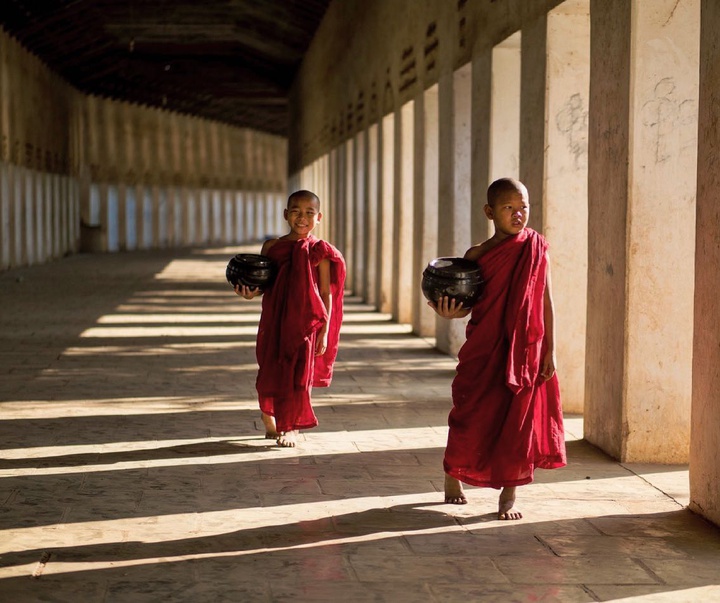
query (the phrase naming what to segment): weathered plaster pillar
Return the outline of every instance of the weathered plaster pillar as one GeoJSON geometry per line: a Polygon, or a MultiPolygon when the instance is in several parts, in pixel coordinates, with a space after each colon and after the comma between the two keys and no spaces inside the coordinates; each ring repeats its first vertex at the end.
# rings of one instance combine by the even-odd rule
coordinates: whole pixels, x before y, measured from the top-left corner
{"type": "Polygon", "coordinates": [[[567,0],[547,16],[546,121],[545,166],[543,230],[550,244],[551,269],[556,320],[556,350],[564,411],[582,413],[585,390],[585,351],[587,308],[587,180],[588,176],[587,141],[590,65],[590,29],[589,0],[567,0]]]}
{"type": "Polygon", "coordinates": [[[11,228],[10,203],[9,168],[8,164],[3,159],[0,163],[0,270],[7,269],[11,264],[11,233],[13,232],[11,228]]]}
{"type": "MultiPolygon", "coordinates": [[[[344,254],[348,267],[348,275],[347,279],[351,278],[350,273],[352,269],[349,262],[347,252],[347,231],[346,227],[347,217],[347,202],[346,198],[347,190],[347,175],[346,144],[342,143],[337,146],[336,161],[335,203],[334,222],[336,240],[338,249],[344,254]]],[[[346,285],[349,287],[349,279],[346,285]]]]}
{"type": "Polygon", "coordinates": [[[332,242],[332,233],[330,226],[332,222],[330,217],[333,211],[330,201],[331,197],[330,190],[330,157],[328,152],[318,160],[318,187],[324,214],[322,234],[324,239],[332,242]]]}
{"type": "Polygon", "coordinates": [[[337,191],[338,171],[337,148],[332,148],[328,154],[328,191],[327,202],[329,210],[329,220],[326,216],[326,232],[328,237],[334,245],[339,247],[338,242],[338,198],[337,191]]]}
{"type": "Polygon", "coordinates": [[[261,191],[257,190],[253,193],[254,205],[255,205],[254,214],[255,218],[254,231],[254,241],[260,241],[264,240],[265,234],[264,230],[265,210],[265,200],[264,195],[261,191]]]}
{"type": "MultiPolygon", "coordinates": [[[[492,236],[492,222],[488,220],[484,212],[487,196],[487,190],[491,181],[491,157],[495,149],[491,143],[493,108],[493,63],[494,49],[484,49],[472,57],[472,100],[471,137],[472,143],[471,168],[471,240],[473,244],[481,243],[492,236]]],[[[519,127],[515,119],[515,130],[519,127]]]]}
{"type": "MultiPolygon", "coordinates": [[[[438,89],[439,137],[439,198],[443,203],[442,217],[438,222],[438,256],[462,256],[470,246],[471,215],[470,192],[470,167],[471,145],[470,137],[471,107],[471,65],[467,64],[448,76],[441,76],[438,89]]],[[[465,340],[465,327],[468,319],[447,320],[438,317],[436,331],[437,347],[445,353],[456,355],[465,340]]]]}
{"type": "Polygon", "coordinates": [[[388,113],[381,121],[380,137],[381,153],[380,164],[381,196],[379,206],[379,225],[378,229],[380,240],[377,269],[377,273],[379,280],[379,311],[387,313],[392,312],[393,306],[393,282],[395,275],[392,270],[394,221],[395,167],[395,113],[388,113]]]}
{"type": "Polygon", "coordinates": [[[714,0],[702,0],[700,64],[699,126],[695,270],[694,333],[691,442],[690,449],[690,508],[720,526],[720,395],[720,300],[720,248],[718,244],[720,229],[720,203],[718,199],[720,180],[717,159],[720,149],[720,132],[716,124],[720,123],[720,40],[717,34],[720,27],[720,5],[714,0]]]}
{"type": "Polygon", "coordinates": [[[344,233],[344,240],[343,251],[348,269],[346,281],[346,286],[349,290],[354,292],[355,288],[356,267],[355,262],[355,251],[354,238],[355,234],[353,221],[356,202],[355,195],[355,147],[353,138],[343,142],[344,152],[344,203],[343,214],[344,218],[342,226],[344,233]]]}
{"type": "Polygon", "coordinates": [[[415,117],[416,158],[415,181],[415,222],[414,235],[415,258],[413,272],[413,332],[424,337],[435,336],[436,315],[427,305],[421,289],[422,273],[428,262],[437,256],[439,203],[438,195],[439,179],[438,162],[439,158],[438,87],[435,85],[417,95],[415,117]]]}
{"type": "Polygon", "coordinates": [[[354,138],[354,212],[352,220],[353,236],[354,277],[353,282],[353,291],[355,295],[365,299],[365,280],[367,253],[365,232],[366,228],[365,223],[366,206],[367,202],[366,196],[367,172],[366,163],[367,159],[366,152],[367,140],[366,131],[362,130],[354,138]]]}
{"type": "Polygon", "coordinates": [[[520,108],[521,86],[521,32],[516,32],[492,48],[492,67],[490,147],[489,183],[500,177],[519,177],[520,147],[520,108]]]}
{"type": "Polygon", "coordinates": [[[531,209],[528,225],[538,231],[544,233],[544,192],[545,160],[546,101],[546,55],[547,15],[544,14],[533,20],[526,20],[523,26],[521,37],[520,145],[520,153],[519,178],[526,186],[529,192],[531,209]]]}
{"type": "Polygon", "coordinates": [[[244,195],[244,240],[246,243],[254,241],[256,237],[256,234],[254,230],[255,218],[255,205],[252,191],[246,191],[244,195]]]}
{"type": "Polygon", "coordinates": [[[379,159],[380,153],[379,148],[378,125],[374,123],[368,128],[367,135],[367,203],[365,215],[366,232],[366,247],[367,251],[366,262],[365,298],[366,302],[374,306],[378,306],[378,296],[377,267],[379,241],[378,204],[380,196],[379,167],[379,159]]]}
{"type": "Polygon", "coordinates": [[[694,255],[698,78],[699,0],[659,0],[655,2],[599,0],[591,3],[591,62],[589,150],[589,260],[585,434],[587,439],[623,461],[679,463],[687,462],[689,449],[694,267],[691,259],[694,255]]]}
{"type": "Polygon", "coordinates": [[[414,196],[413,187],[415,154],[414,133],[414,101],[407,101],[396,115],[397,120],[395,158],[395,208],[393,258],[392,263],[394,275],[393,316],[396,321],[403,324],[412,323],[413,295],[413,270],[414,266],[413,231],[414,220],[413,215],[414,196]]]}
{"type": "Polygon", "coordinates": [[[225,240],[225,226],[226,222],[223,204],[222,192],[216,188],[209,190],[211,203],[210,208],[211,242],[219,243],[225,240]]]}

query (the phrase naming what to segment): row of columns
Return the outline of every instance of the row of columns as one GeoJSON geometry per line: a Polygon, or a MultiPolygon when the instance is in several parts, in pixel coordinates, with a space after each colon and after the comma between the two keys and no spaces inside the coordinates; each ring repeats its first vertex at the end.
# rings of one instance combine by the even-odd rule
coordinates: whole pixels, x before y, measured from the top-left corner
{"type": "Polygon", "coordinates": [[[43,262],[77,251],[112,251],[209,244],[233,244],[259,240],[283,231],[282,214],[286,185],[287,141],[282,137],[143,106],[85,95],[74,89],[0,29],[0,270],[43,262]]]}
{"type": "Polygon", "coordinates": [[[328,234],[349,257],[352,287],[378,308],[411,325],[420,336],[434,336],[440,349],[455,354],[465,335],[461,321],[437,321],[421,300],[421,270],[433,256],[462,254],[472,242],[480,242],[493,233],[481,214],[488,182],[501,175],[520,177],[528,186],[531,198],[531,226],[545,233],[550,242],[557,315],[559,364],[566,412],[584,411],[586,438],[622,461],[677,463],[692,461],[693,491],[693,507],[720,524],[720,484],[718,420],[718,308],[715,263],[711,277],[694,270],[706,264],[695,252],[697,189],[705,193],[698,250],[719,261],[716,185],[720,168],[712,159],[717,150],[717,43],[711,34],[720,24],[720,10],[701,0],[659,0],[653,3],[618,0],[568,0],[493,47],[479,50],[468,65],[440,75],[438,82],[303,168],[291,182],[323,193],[334,215],[328,234]],[[704,169],[698,170],[698,129],[704,133],[704,169]],[[700,78],[701,15],[703,34],[703,82],[700,78]],[[699,98],[706,104],[698,116],[699,98]]]}
{"type": "Polygon", "coordinates": [[[214,244],[230,245],[261,240],[284,233],[283,209],[285,205],[285,194],[252,191],[198,190],[184,188],[100,183],[90,185],[87,191],[87,220],[81,218],[82,187],[77,178],[33,170],[0,161],[0,269],[38,264],[79,251],[116,251],[214,244]]]}
{"type": "Polygon", "coordinates": [[[79,212],[79,189],[76,180],[65,175],[43,172],[5,162],[0,162],[0,269],[44,262],[78,250],[80,225],[79,212]]]}
{"type": "Polygon", "coordinates": [[[92,223],[83,227],[87,238],[84,246],[90,251],[114,251],[214,244],[230,245],[261,240],[284,232],[283,215],[285,204],[284,194],[271,192],[203,189],[99,183],[90,185],[88,214],[92,223]]]}

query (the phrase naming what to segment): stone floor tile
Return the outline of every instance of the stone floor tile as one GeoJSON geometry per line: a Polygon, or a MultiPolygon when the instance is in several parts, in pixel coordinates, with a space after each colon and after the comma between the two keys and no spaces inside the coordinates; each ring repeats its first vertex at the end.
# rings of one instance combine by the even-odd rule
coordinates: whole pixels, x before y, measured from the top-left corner
{"type": "Polygon", "coordinates": [[[693,587],[686,588],[681,586],[659,585],[604,585],[589,584],[585,586],[597,601],[639,601],[657,603],[716,603],[720,601],[720,585],[693,587]]]}
{"type": "Polygon", "coordinates": [[[405,581],[412,575],[428,582],[444,580],[483,583],[507,583],[508,579],[499,571],[490,559],[467,555],[454,557],[400,555],[390,558],[377,558],[354,555],[350,555],[348,559],[351,566],[360,581],[385,581],[392,583],[405,581]]]}
{"type": "Polygon", "coordinates": [[[477,584],[473,585],[452,583],[436,584],[432,583],[430,589],[439,603],[453,603],[479,601],[486,603],[525,603],[529,602],[558,603],[584,603],[597,600],[581,586],[531,585],[521,585],[515,584],[502,586],[477,584]]]}
{"type": "Polygon", "coordinates": [[[540,557],[524,558],[522,564],[516,563],[514,559],[505,557],[497,557],[493,559],[498,568],[511,582],[521,584],[584,584],[590,582],[598,584],[623,584],[657,584],[659,581],[639,563],[630,557],[589,555],[585,557],[568,557],[560,558],[549,555],[540,557]]]}
{"type": "Polygon", "coordinates": [[[667,539],[631,537],[612,537],[597,535],[585,535],[580,544],[575,536],[554,536],[550,534],[545,534],[537,538],[550,550],[559,557],[567,557],[593,555],[604,556],[621,556],[646,559],[686,559],[689,555],[685,552],[675,547],[667,539]]]}
{"type": "Polygon", "coordinates": [[[356,603],[415,603],[434,602],[438,600],[430,593],[428,585],[414,580],[406,580],[395,583],[362,581],[329,582],[315,579],[309,579],[298,584],[292,585],[274,583],[270,585],[274,601],[306,601],[335,603],[339,601],[346,601],[356,603]]]}

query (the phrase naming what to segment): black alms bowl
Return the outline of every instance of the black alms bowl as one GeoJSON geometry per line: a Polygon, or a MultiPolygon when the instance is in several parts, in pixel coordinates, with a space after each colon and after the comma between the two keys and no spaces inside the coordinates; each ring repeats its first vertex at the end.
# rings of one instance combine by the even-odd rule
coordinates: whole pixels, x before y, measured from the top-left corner
{"type": "Polygon", "coordinates": [[[264,289],[271,286],[276,274],[276,266],[273,260],[265,256],[257,254],[236,254],[229,262],[226,269],[226,276],[227,280],[233,287],[239,283],[248,287],[264,289]]]}
{"type": "Polygon", "coordinates": [[[446,296],[456,300],[456,304],[462,303],[465,308],[471,308],[482,294],[484,283],[480,268],[476,263],[466,259],[457,257],[440,257],[431,261],[423,272],[422,289],[424,296],[430,301],[437,303],[439,299],[446,296]]]}

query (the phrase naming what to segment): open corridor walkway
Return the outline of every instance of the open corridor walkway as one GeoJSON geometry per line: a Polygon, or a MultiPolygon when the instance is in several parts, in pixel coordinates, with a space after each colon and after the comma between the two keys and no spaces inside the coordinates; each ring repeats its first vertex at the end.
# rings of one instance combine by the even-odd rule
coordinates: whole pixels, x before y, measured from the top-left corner
{"type": "Polygon", "coordinates": [[[254,341],[260,303],[237,299],[224,279],[225,264],[236,249],[204,249],[187,251],[73,256],[51,264],[0,274],[0,601],[11,603],[43,601],[161,603],[308,601],[356,602],[579,601],[720,601],[720,531],[683,508],[687,503],[687,472],[684,467],[619,465],[582,440],[582,418],[567,417],[569,467],[538,472],[536,483],[520,489],[518,505],[526,518],[517,522],[495,521],[497,491],[468,488],[468,506],[442,505],[442,458],[455,362],[373,309],[349,299],[335,381],[330,389],[314,392],[320,427],[302,435],[299,449],[281,449],[265,438],[254,394],[254,341]]]}

